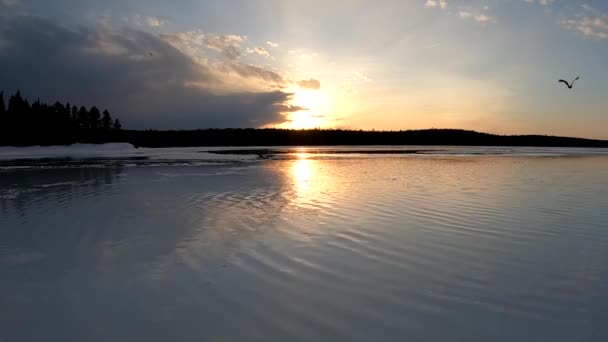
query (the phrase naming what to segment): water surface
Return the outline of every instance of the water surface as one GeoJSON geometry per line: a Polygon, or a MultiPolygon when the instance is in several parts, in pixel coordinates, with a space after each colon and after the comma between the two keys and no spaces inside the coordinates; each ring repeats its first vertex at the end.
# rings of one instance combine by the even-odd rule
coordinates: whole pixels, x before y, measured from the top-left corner
{"type": "Polygon", "coordinates": [[[608,337],[608,158],[595,151],[545,151],[510,150],[504,153],[483,153],[453,149],[429,155],[340,154],[295,152],[278,158],[191,162],[194,150],[175,149],[164,155],[156,150],[155,162],[109,160],[81,163],[5,164],[0,171],[0,341],[105,341],[298,340],[543,341],[605,341],[608,337]],[[188,154],[175,163],[170,156],[188,154]]]}

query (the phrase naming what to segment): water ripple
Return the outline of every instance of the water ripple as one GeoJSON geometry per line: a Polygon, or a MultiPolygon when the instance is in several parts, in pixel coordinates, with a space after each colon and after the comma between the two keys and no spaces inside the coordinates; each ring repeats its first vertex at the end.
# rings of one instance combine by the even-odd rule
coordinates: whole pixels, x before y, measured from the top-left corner
{"type": "MultiPolygon", "coordinates": [[[[101,321],[112,311],[103,303],[130,303],[121,318],[137,329],[158,321],[202,337],[232,340],[445,340],[496,341],[539,340],[568,341],[587,336],[607,337],[608,332],[602,323],[608,308],[605,294],[608,289],[608,185],[608,159],[595,157],[572,160],[560,158],[441,156],[408,157],[340,158],[295,156],[285,160],[268,160],[250,165],[179,165],[106,170],[100,169],[17,170],[0,180],[0,277],[9,281],[0,284],[1,293],[17,294],[15,298],[33,298],[31,310],[22,317],[53,321],[64,336],[81,337],[67,320],[51,319],[47,305],[91,315],[91,321],[101,321]]],[[[0,314],[9,326],[18,326],[19,318],[0,314]]],[[[16,301],[0,294],[0,304],[17,306],[16,301]]]]}

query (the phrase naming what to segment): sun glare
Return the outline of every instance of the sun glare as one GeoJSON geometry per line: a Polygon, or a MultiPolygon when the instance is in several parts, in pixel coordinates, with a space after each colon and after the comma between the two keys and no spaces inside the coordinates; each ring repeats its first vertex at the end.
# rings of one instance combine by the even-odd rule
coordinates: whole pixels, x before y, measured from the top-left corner
{"type": "Polygon", "coordinates": [[[312,110],[319,109],[318,107],[321,105],[322,95],[320,91],[306,90],[300,90],[295,93],[293,101],[295,105],[303,107],[312,110]]]}
{"type": "Polygon", "coordinates": [[[327,98],[323,92],[316,90],[300,90],[295,91],[292,101],[292,105],[304,108],[301,111],[295,112],[290,115],[290,122],[287,126],[288,128],[299,129],[307,129],[324,126],[324,116],[327,110],[327,98]]]}
{"type": "Polygon", "coordinates": [[[307,153],[303,152],[298,154],[298,160],[295,160],[292,165],[291,173],[295,188],[297,192],[299,199],[304,201],[309,200],[310,185],[309,183],[314,174],[313,161],[308,159],[306,154],[307,153]]]}

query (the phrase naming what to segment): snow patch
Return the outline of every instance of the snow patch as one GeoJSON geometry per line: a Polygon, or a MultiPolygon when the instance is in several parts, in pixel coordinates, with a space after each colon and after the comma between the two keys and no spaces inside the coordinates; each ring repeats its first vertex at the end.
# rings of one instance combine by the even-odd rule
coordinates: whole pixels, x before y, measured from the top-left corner
{"type": "Polygon", "coordinates": [[[46,254],[38,252],[24,252],[11,255],[0,256],[0,262],[13,265],[21,265],[36,262],[46,258],[47,256],[46,254]]]}
{"type": "Polygon", "coordinates": [[[109,143],[105,144],[75,144],[67,146],[43,146],[21,147],[0,147],[0,160],[36,159],[53,159],[72,158],[76,159],[83,158],[122,157],[127,157],[133,155],[137,150],[132,144],[126,143],[109,143]]]}

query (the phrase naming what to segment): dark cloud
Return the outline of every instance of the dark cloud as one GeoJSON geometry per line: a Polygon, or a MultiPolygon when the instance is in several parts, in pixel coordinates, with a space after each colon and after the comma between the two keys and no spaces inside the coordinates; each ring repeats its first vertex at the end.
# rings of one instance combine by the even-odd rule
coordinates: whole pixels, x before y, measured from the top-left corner
{"type": "MultiPolygon", "coordinates": [[[[4,17],[0,15],[0,88],[8,92],[20,88],[28,97],[39,97],[48,101],[58,99],[88,106],[95,105],[108,108],[126,122],[129,128],[166,128],[245,127],[259,126],[285,121],[283,113],[299,110],[286,104],[292,95],[279,91],[257,92],[237,91],[229,92],[223,87],[222,70],[213,69],[213,65],[200,64],[159,37],[145,32],[126,28],[112,29],[105,27],[82,27],[75,29],[65,27],[43,18],[30,16],[4,17]]],[[[250,77],[277,83],[283,82],[281,76],[271,71],[244,64],[231,63],[225,64],[241,77],[250,77]]]]}
{"type": "Polygon", "coordinates": [[[16,0],[0,0],[0,9],[13,8],[20,4],[20,1],[16,0]]]}
{"type": "Polygon", "coordinates": [[[302,80],[298,82],[297,83],[299,87],[308,89],[319,90],[321,86],[320,81],[312,78],[308,80],[302,80]]]}

